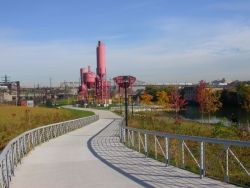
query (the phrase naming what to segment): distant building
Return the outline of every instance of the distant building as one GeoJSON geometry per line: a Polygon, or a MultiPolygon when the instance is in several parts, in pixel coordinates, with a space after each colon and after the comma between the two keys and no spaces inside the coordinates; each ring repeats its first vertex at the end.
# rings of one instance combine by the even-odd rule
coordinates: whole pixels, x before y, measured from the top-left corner
{"type": "Polygon", "coordinates": [[[8,102],[16,101],[17,96],[17,92],[16,91],[12,91],[12,93],[9,89],[8,86],[1,86],[0,84],[0,103],[10,103],[8,102]]]}
{"type": "Polygon", "coordinates": [[[232,83],[228,81],[224,78],[220,79],[222,80],[215,80],[211,82],[212,87],[213,86],[217,86],[221,87],[226,86],[230,83],[232,83]]]}

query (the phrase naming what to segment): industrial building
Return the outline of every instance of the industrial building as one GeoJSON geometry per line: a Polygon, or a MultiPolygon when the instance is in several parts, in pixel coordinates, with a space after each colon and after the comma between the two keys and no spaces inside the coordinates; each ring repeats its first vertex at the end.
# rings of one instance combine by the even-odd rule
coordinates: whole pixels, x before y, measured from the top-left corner
{"type": "Polygon", "coordinates": [[[105,50],[105,46],[103,42],[102,41],[98,41],[98,45],[96,49],[97,63],[96,73],[92,72],[90,66],[88,66],[87,70],[86,68],[82,68],[80,69],[80,73],[81,81],[79,89],[79,100],[83,102],[84,103],[93,103],[98,104],[105,105],[109,103],[110,96],[109,87],[110,89],[110,84],[107,80],[106,76],[106,69],[105,50]]]}

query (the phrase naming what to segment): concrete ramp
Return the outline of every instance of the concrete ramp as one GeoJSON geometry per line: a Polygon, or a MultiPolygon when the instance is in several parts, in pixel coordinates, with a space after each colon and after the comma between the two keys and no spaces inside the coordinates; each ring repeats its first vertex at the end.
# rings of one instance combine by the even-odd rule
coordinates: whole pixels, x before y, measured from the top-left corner
{"type": "Polygon", "coordinates": [[[163,164],[152,159],[146,158],[142,154],[127,148],[119,142],[118,133],[118,126],[119,120],[117,116],[107,111],[99,111],[93,110],[100,115],[100,120],[77,130],[51,140],[35,148],[28,156],[23,159],[22,164],[17,167],[15,174],[9,188],[60,188],[105,187],[123,188],[144,187],[234,187],[228,184],[207,178],[201,180],[198,175],[171,166],[167,167],[163,164]]]}

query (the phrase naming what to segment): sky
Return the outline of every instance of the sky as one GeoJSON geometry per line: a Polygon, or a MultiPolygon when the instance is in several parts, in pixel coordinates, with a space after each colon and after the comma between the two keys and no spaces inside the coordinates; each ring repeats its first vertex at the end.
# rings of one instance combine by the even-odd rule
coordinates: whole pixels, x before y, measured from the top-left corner
{"type": "Polygon", "coordinates": [[[31,86],[35,84],[49,85],[49,78],[52,78],[52,86],[64,81],[79,81],[79,68],[90,65],[94,71],[96,67],[96,47],[99,40],[104,41],[106,48],[106,59],[108,79],[120,75],[132,75],[143,81],[152,83],[175,82],[197,82],[201,80],[210,81],[224,77],[228,80],[250,80],[250,0],[244,0],[114,0],[29,0],[0,0],[0,76],[9,75],[11,80],[20,80],[22,85],[31,86]]]}

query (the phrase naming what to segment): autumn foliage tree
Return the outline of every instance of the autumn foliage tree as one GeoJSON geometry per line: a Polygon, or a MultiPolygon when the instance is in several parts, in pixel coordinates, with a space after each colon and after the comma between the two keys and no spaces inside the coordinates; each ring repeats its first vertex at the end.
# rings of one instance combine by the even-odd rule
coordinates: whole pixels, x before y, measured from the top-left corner
{"type": "Polygon", "coordinates": [[[152,103],[151,100],[152,102],[153,96],[148,94],[148,93],[145,92],[141,95],[140,100],[141,98],[141,103],[144,104],[148,105],[152,103]]]}
{"type": "Polygon", "coordinates": [[[222,104],[219,100],[219,96],[215,93],[217,92],[212,91],[212,89],[207,87],[206,83],[202,80],[199,84],[196,91],[196,102],[199,104],[201,113],[202,115],[202,122],[204,118],[204,113],[207,113],[209,117],[209,121],[211,113],[214,113],[219,110],[219,109],[222,105],[222,104]]]}
{"type": "Polygon", "coordinates": [[[181,123],[181,119],[179,115],[180,109],[181,111],[186,104],[187,106],[187,100],[182,97],[177,91],[173,91],[175,92],[171,92],[171,106],[175,111],[175,122],[176,124],[180,124],[181,123]]]}
{"type": "Polygon", "coordinates": [[[205,103],[204,110],[207,114],[208,112],[209,120],[210,122],[210,116],[213,112],[214,113],[219,110],[222,105],[222,104],[219,100],[219,95],[215,94],[217,93],[213,91],[209,88],[206,89],[206,94],[205,103]]]}
{"type": "Polygon", "coordinates": [[[206,97],[206,90],[207,86],[205,82],[202,79],[199,83],[199,84],[196,90],[196,95],[195,99],[196,101],[199,105],[202,117],[202,123],[203,121],[204,113],[205,109],[206,97]]]}
{"type": "Polygon", "coordinates": [[[156,93],[157,99],[157,104],[164,107],[165,108],[169,108],[170,106],[170,101],[168,93],[165,91],[159,91],[156,93]]]}

